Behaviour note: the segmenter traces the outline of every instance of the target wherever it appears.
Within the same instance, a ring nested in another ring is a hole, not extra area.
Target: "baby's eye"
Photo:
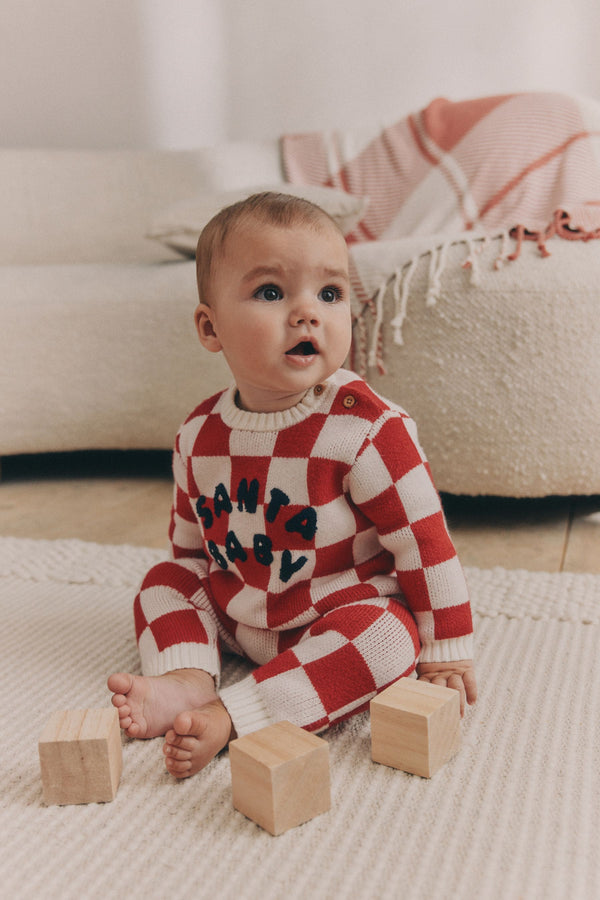
[[[334,286],[326,286],[321,290],[319,295],[320,299],[326,303],[334,303],[342,299],[342,291],[338,287]]]
[[[277,301],[283,299],[283,292],[275,285],[268,284],[260,287],[254,294],[255,298],[269,302]]]

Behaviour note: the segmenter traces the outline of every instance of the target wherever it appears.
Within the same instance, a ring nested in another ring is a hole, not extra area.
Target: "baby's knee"
[[[151,567],[146,574],[141,585],[142,591],[154,588],[176,586],[180,590],[185,588],[186,580],[191,582],[196,580],[192,573],[186,568],[182,566],[175,561],[163,561]]]
[[[416,621],[408,609],[393,598],[376,598],[369,601],[364,601],[338,608],[327,614],[311,631],[314,635],[319,631],[335,631],[353,643],[368,660],[369,667],[378,672],[377,683],[389,682],[407,674],[415,668],[421,647]]]
[[[413,672],[416,667],[421,648],[416,622],[410,612],[395,601],[391,601],[390,605],[382,616],[377,629],[377,651],[372,658],[372,664],[377,670],[377,680],[379,684],[388,684]]]

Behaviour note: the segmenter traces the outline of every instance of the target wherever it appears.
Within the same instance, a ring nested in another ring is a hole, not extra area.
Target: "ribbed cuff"
[[[208,673],[215,679],[215,686],[218,692],[221,668],[219,654],[217,649],[206,645],[190,643],[175,644],[158,653],[143,654],[142,639],[139,646],[143,674],[152,676],[161,675],[178,669],[189,668],[199,669]]]
[[[433,642],[422,647],[418,661],[422,663],[437,662],[449,662],[473,658],[473,635],[471,634],[452,639],[447,639]]]
[[[241,681],[222,690],[219,696],[229,713],[236,732],[239,737],[270,725],[274,723],[261,697],[253,676],[249,675]]]

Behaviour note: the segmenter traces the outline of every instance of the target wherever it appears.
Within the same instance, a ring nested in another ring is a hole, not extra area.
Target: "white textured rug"
[[[185,897],[216,900],[323,898],[463,900],[595,899],[600,897],[600,576],[467,569],[478,631],[476,645],[480,699],[464,720],[462,751],[429,781],[371,763],[368,719],[365,714],[326,733],[331,747],[332,811],[274,839],[232,808],[228,756],[224,753],[197,777],[176,783],[162,767],[161,740],[125,742],[123,775],[116,800],[106,805],[47,807],[42,802],[37,746],[40,731],[53,709],[108,705],[105,676],[113,670],[138,668],[131,616],[131,599],[142,574],[163,555],[155,550],[88,544],[76,541],[45,542],[0,538],[0,623],[2,742],[0,749],[0,894],[17,900]],[[237,662],[226,673],[235,679]]]

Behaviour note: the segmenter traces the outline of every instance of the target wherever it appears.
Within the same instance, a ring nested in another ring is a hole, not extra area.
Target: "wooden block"
[[[372,760],[419,776],[430,777],[456,753],[460,746],[460,696],[457,690],[409,678],[402,678],[371,700],[371,726]]]
[[[53,713],[42,732],[38,744],[44,800],[47,804],[76,804],[112,801],[116,794],[122,770],[122,750],[118,714],[114,707],[107,708],[58,711]]]
[[[277,835],[329,810],[331,804],[330,793],[329,748],[326,741],[286,721],[282,721],[232,741],[229,746],[234,807],[273,835]]]

